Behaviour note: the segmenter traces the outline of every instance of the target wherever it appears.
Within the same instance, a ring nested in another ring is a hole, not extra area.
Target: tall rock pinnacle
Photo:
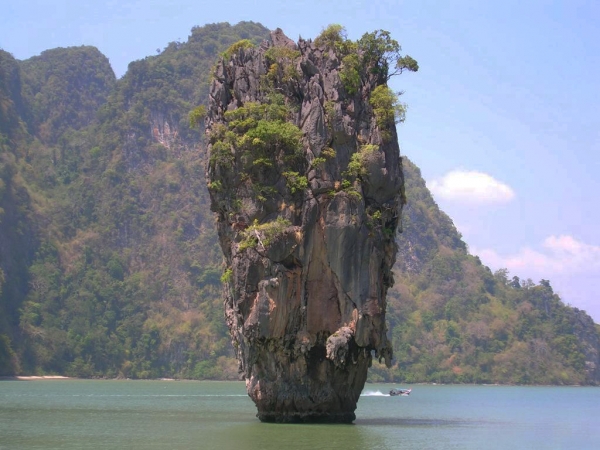
[[[215,68],[206,122],[209,139],[208,185],[227,267],[224,274],[226,319],[250,398],[257,404],[259,420],[271,422],[351,422],[373,357],[389,361],[393,353],[385,332],[386,292],[393,282],[391,271],[397,248],[394,240],[404,199],[403,176],[395,127],[404,109],[387,87],[389,49],[375,44],[396,43],[384,32],[369,33],[357,42],[348,41],[335,29],[312,41],[293,42],[277,29],[259,49],[244,40],[230,47]]]

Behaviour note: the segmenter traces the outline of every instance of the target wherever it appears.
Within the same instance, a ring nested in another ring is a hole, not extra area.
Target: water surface
[[[241,382],[50,380],[0,381],[0,450],[56,449],[83,450],[110,449],[217,449],[221,450],[372,449],[600,449],[600,388],[582,387],[425,386],[417,385],[409,397],[390,397],[385,395],[393,385],[367,384],[360,400],[354,425],[286,425],[260,423],[255,417],[256,411]]]

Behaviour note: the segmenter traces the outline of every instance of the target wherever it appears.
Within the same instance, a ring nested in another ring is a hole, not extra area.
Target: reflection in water
[[[337,424],[333,425],[319,424],[272,424],[257,422],[240,424],[227,430],[222,430],[221,435],[218,440],[224,444],[224,448],[236,448],[242,443],[245,450],[284,450],[293,448],[298,449],[342,449],[346,450],[359,449],[388,449],[382,437],[366,428],[355,425],[349,425]]]
[[[357,426],[366,426],[370,427],[385,426],[413,427],[418,426],[427,427],[450,426],[456,427],[457,426],[469,426],[477,424],[473,421],[458,420],[440,419],[432,418],[428,419],[388,417],[382,417],[376,418],[359,419],[355,422]]]

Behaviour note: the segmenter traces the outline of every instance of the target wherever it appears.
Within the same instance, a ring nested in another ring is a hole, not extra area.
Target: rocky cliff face
[[[225,313],[249,396],[255,401],[261,421],[293,422],[302,421],[352,422],[354,413],[373,355],[388,362],[393,353],[385,332],[386,294],[393,281],[391,271],[397,248],[394,239],[404,199],[402,170],[393,117],[376,114],[372,94],[388,77],[375,64],[357,68],[354,73],[361,81],[353,86],[343,82],[343,55],[332,45],[301,40],[296,45],[278,30],[258,49],[242,42],[229,49],[227,57],[217,65],[211,90],[207,122],[210,145],[207,175],[213,210],[217,213],[219,238],[228,267],[223,277],[226,286]]]

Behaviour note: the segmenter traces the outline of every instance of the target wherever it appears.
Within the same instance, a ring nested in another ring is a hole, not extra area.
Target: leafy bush
[[[297,126],[287,120],[291,113],[281,94],[271,92],[264,103],[249,102],[224,114],[225,124],[214,124],[210,132],[211,148],[209,162],[212,167],[220,166],[225,171],[230,173],[238,166],[239,181],[252,191],[255,199],[264,203],[277,192],[273,185],[265,186],[265,181],[282,175],[286,176],[288,186],[292,194],[307,187],[306,177],[301,176],[297,171],[303,164],[301,140],[302,132]],[[292,163],[297,172],[285,170]],[[223,186],[222,180],[212,180],[211,185],[217,181]]]
[[[323,149],[322,148],[321,155],[327,159],[331,159],[336,157],[336,151],[333,149],[329,147],[327,147]]]
[[[221,56],[224,61],[228,61],[233,55],[238,53],[240,50],[254,48],[255,46],[253,42],[248,39],[243,39],[234,43],[223,52]]]
[[[290,221],[280,216],[278,216],[276,220],[260,224],[256,221],[249,227],[241,233],[243,238],[239,245],[239,252],[250,248],[255,248],[260,243],[262,246],[267,247],[272,243],[275,238],[283,233],[291,225]]]
[[[289,63],[301,55],[300,51],[288,47],[278,46],[272,46],[265,52],[265,56],[268,61],[275,62],[284,60]]]
[[[360,62],[358,54],[354,53],[351,53],[342,58],[342,67],[340,71],[340,78],[344,87],[348,94],[353,95],[357,93],[361,85],[360,66]]]
[[[342,25],[336,24],[332,24],[323,29],[322,32],[315,38],[314,43],[317,47],[330,48],[335,49],[339,45],[345,41],[347,37],[346,29]]]
[[[190,128],[194,128],[198,127],[201,123],[201,122],[206,116],[206,107],[203,105],[199,105],[199,106],[192,110],[189,114],[189,120]]]
[[[220,180],[214,180],[216,181],[209,182],[207,183],[207,187],[211,190],[215,192],[220,192],[224,189]]]
[[[370,33],[365,33],[357,43],[362,55],[362,65],[366,67],[370,67],[372,72],[380,75],[387,80],[393,75],[400,74],[405,70],[414,71],[418,71],[418,63],[411,56],[401,56],[401,48],[398,42],[391,38],[390,32],[383,30],[378,30]],[[390,65],[393,70],[390,74]]]
[[[230,282],[232,278],[233,274],[233,272],[231,268],[227,268],[223,273],[220,279],[221,283],[225,284]]]
[[[290,171],[286,171],[281,174],[286,178],[286,183],[289,190],[293,194],[304,191],[308,186],[308,181],[306,176],[300,176],[299,172]]]
[[[359,151],[351,155],[349,163],[346,170],[343,174],[344,177],[351,179],[357,178],[363,176],[367,175],[365,164],[366,164],[366,160],[371,154],[379,149],[379,146],[372,144],[367,144],[360,147]]]
[[[391,137],[382,131],[384,131],[393,124],[405,121],[406,105],[400,102],[398,95],[393,92],[387,85],[378,85],[372,92],[369,101],[373,109],[376,119],[377,124],[384,137],[388,139]]]
[[[324,166],[327,160],[326,158],[322,157],[315,157],[312,161],[311,163],[313,167],[318,167],[320,168]]]

